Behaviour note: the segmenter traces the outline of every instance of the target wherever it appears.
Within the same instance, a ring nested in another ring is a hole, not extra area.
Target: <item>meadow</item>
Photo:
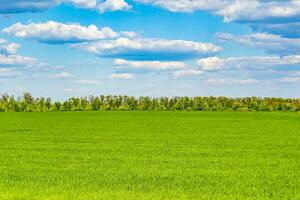
[[[220,112],[140,112],[104,111],[102,112],[68,112],[0,113],[0,200],[72,200],[115,199],[250,199],[300,199],[300,113]]]

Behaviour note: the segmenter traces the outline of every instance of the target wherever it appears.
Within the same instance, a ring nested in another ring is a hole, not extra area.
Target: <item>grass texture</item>
[[[0,200],[57,200],[140,199],[289,199],[300,199],[300,114],[292,113],[253,113],[167,112],[63,112],[59,113],[0,113]]]

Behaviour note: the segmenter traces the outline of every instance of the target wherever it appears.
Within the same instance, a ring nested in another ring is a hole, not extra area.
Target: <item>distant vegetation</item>
[[[300,112],[300,99],[268,98],[249,97],[245,98],[210,97],[175,97],[171,98],[163,97],[159,98],[141,97],[137,98],[128,96],[93,96],[81,98],[71,98],[63,102],[58,101],[54,102],[49,98],[36,98],[26,92],[22,97],[15,98],[14,96],[4,95],[0,96],[0,112],[41,112],[64,111],[96,111],[113,110],[136,111],[265,111],[269,112],[273,111]]]

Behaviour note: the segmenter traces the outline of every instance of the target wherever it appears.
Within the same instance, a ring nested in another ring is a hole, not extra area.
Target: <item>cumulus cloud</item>
[[[299,54],[300,52],[300,38],[285,38],[281,36],[264,33],[260,33],[241,36],[235,36],[231,34],[227,33],[217,33],[216,36],[220,41],[225,42],[234,42],[243,45],[266,51],[268,53],[273,54],[277,54],[282,56],[286,55]]]
[[[45,63],[43,63],[34,58],[15,54],[20,47],[20,45],[14,43],[10,43],[6,40],[0,39],[0,77],[11,77],[22,76],[25,78],[37,78],[45,72],[47,73],[50,71],[59,71],[63,69],[63,66],[53,66],[49,64]]]
[[[139,36],[139,34],[133,31],[121,31],[119,34],[120,37],[128,38],[132,39],[140,37]]]
[[[228,6],[221,10],[217,10],[217,14],[224,16],[225,21],[231,22],[254,23],[263,22],[286,21],[296,20],[300,15],[300,2],[297,0],[283,0],[285,1],[279,0],[251,0],[253,1],[245,0],[236,0]]]
[[[201,68],[203,70],[207,71],[218,70],[222,68],[223,66],[223,60],[217,57],[208,57],[210,58],[201,59],[197,61],[197,63]]]
[[[22,67],[34,65],[38,65],[39,64],[37,60],[33,58],[23,56],[19,55],[4,55],[0,54],[0,67]]]
[[[75,7],[86,9],[91,9],[98,10],[102,13],[106,11],[108,11],[127,10],[131,8],[131,6],[123,0],[101,0],[98,4],[97,2],[99,1],[95,0],[25,0],[27,1],[21,0],[1,0],[0,9],[0,13],[5,14],[13,13],[34,12],[41,12],[46,10],[57,6],[63,3],[74,6]]]
[[[79,44],[71,45],[74,47],[79,48],[91,53],[100,57],[115,58],[120,58],[130,60],[145,60],[149,61],[156,60],[183,60],[195,58],[200,57],[205,57],[219,53],[223,48],[210,43],[204,43],[191,41],[177,40],[154,39],[140,38],[131,39],[129,38],[117,38],[119,39],[95,42],[91,43]]]
[[[8,55],[9,54],[13,54],[17,53],[18,49],[22,46],[16,43],[11,43],[6,40],[0,38],[0,54],[4,54]]]
[[[192,41],[178,40],[154,39],[144,38],[135,32],[126,31],[116,32],[107,27],[100,29],[93,25],[87,26],[82,26],[79,24],[66,24],[53,21],[50,21],[45,23],[31,23],[26,25],[18,23],[6,28],[4,28],[2,32],[17,37],[49,44],[57,44],[80,43],[71,45],[73,47],[82,49],[99,57],[114,58],[120,58],[130,60],[145,60],[149,61],[158,60],[184,60],[196,58],[212,56],[222,51],[222,48],[211,43],[205,43]]]
[[[157,6],[164,8],[173,12],[193,12],[198,10],[202,10],[209,11],[213,13],[224,17],[224,21],[229,22],[252,23],[282,21],[289,21],[294,20],[299,21],[300,11],[300,0],[209,0],[211,1],[203,0],[179,0],[175,1],[157,0],[134,0],[139,3],[149,4]]]
[[[65,3],[67,3],[75,6],[76,7],[90,9],[96,10],[100,12],[101,13],[117,11],[124,11],[128,10],[132,8],[132,6],[128,4],[125,0],[99,0],[101,1],[93,0],[61,0]]]
[[[265,32],[270,33],[275,35],[279,35],[283,37],[290,38],[300,38],[300,23],[298,22],[294,23],[286,23],[268,24],[256,24],[252,25],[253,30],[257,32]]]
[[[126,1],[122,0],[107,0],[105,1],[104,1],[99,4],[98,4],[97,8],[101,14],[102,13],[109,11],[112,11],[127,10],[131,9],[131,7]]]
[[[106,27],[100,30],[94,25],[87,26],[87,27],[76,24],[66,24],[53,21],[49,21],[45,23],[31,23],[26,25],[18,23],[6,28],[1,32],[21,38],[32,40],[44,43],[54,44],[75,43],[87,41],[91,41],[104,39],[108,39],[112,38],[117,37],[118,34],[112,30],[110,28]]]
[[[53,66],[49,64],[38,61],[37,59],[16,54],[18,50],[21,46],[15,43],[10,43],[4,39],[0,39],[0,77],[11,77],[22,76],[25,78],[36,78],[44,72],[48,73],[50,71],[59,71],[63,69],[65,67],[61,66]]]
[[[298,70],[300,66],[300,55],[295,55],[291,56],[286,56],[282,57],[276,56],[263,56],[241,57],[231,57],[225,58],[211,57],[198,60],[197,63],[200,69],[205,71],[228,70],[263,70],[267,69],[282,70]]]
[[[161,7],[173,12],[192,12],[198,10],[216,10],[221,9],[225,6],[230,4],[233,1],[223,0],[209,0],[211,1],[203,0],[192,0],[194,1],[188,0],[175,0],[177,1],[169,0],[135,0],[136,2],[146,4],[150,4],[152,5]]]
[[[114,63],[118,70],[119,69],[129,71],[144,71],[142,70],[151,71],[166,71],[177,70],[182,69],[186,67],[185,63],[181,62],[171,62],[151,61],[130,61],[121,59],[117,59]]]
[[[116,74],[112,74],[110,77],[110,79],[125,79],[126,80],[133,79],[133,74],[129,73],[114,73]]]
[[[97,5],[97,1],[95,0],[63,0],[63,2],[73,5],[76,7],[81,8],[92,9],[96,7]]]
[[[254,84],[259,82],[258,80],[254,79],[220,79],[210,78],[212,79],[207,79],[206,82],[207,84],[218,85],[222,85],[226,84],[233,85],[237,85],[235,84],[239,85]]]
[[[70,4],[80,8],[91,9],[99,11],[101,13],[117,11],[124,11],[128,10],[132,8],[132,6],[128,4],[125,0],[99,0],[101,1],[93,0],[62,0],[62,2]]]
[[[139,3],[157,6],[173,12],[192,12],[200,10],[208,11],[216,15],[223,16],[225,21],[229,22],[252,23],[287,21],[299,21],[300,13],[300,4],[299,0],[223,0],[166,0],[133,0],[137,3]],[[127,10],[132,7],[124,0],[100,0],[100,2],[95,0],[29,0],[25,1],[21,0],[1,0],[0,13],[40,12],[64,3],[70,4],[76,7],[91,9],[95,9],[102,13],[108,11]]]

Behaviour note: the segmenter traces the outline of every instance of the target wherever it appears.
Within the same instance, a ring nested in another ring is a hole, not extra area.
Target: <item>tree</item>
[[[159,98],[143,97],[138,98],[126,96],[113,96],[109,95],[94,96],[77,98],[73,97],[63,102],[55,101],[57,102],[52,102],[50,98],[46,98],[42,97],[38,98],[34,98],[30,93],[24,93],[23,97],[16,97],[5,94],[1,95],[0,100],[0,112],[38,112],[61,111],[81,111],[114,110],[129,110],[152,111],[201,111],[215,111],[219,112],[226,111],[262,111],[269,112],[273,111],[290,112],[300,112],[300,99],[268,98],[260,98],[254,97],[238,98],[216,97],[176,97],[172,98],[164,97]]]

